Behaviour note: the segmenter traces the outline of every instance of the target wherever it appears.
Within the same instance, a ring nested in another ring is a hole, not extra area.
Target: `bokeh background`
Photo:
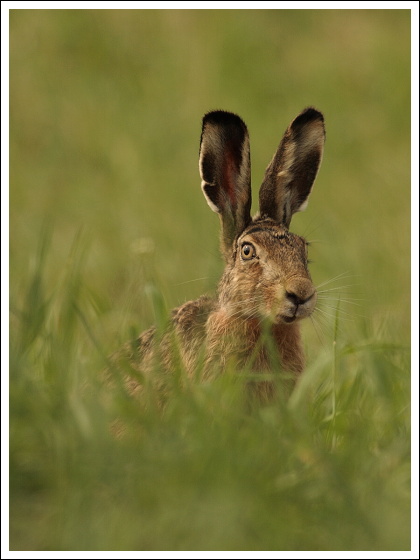
[[[408,338],[410,321],[410,11],[397,10],[11,10],[10,15],[10,270],[12,294],[26,275],[43,225],[51,224],[53,240],[49,256],[52,283],[65,263],[75,236],[81,231],[89,246],[86,270],[89,284],[102,299],[106,328],[118,335],[129,323],[145,327],[150,319],[139,261],[152,260],[170,307],[215,286],[220,269],[218,253],[218,219],[208,208],[200,189],[198,154],[201,119],[206,111],[220,107],[240,114],[250,129],[254,201],[266,167],[288,123],[307,105],[315,106],[325,113],[327,141],[324,159],[307,211],[294,217],[291,228],[314,242],[311,251],[313,277],[318,284],[342,273],[351,277],[344,282],[362,307],[352,307],[355,314],[368,316],[374,329],[385,324],[399,340]]]
[[[48,295],[63,286],[62,280],[74,264],[74,253],[83,248],[82,278],[91,334],[107,355],[132,333],[141,331],[154,321],[153,290],[163,294],[167,309],[215,288],[222,266],[218,251],[218,217],[209,210],[200,190],[198,154],[202,115],[211,109],[223,109],[239,113],[250,130],[254,201],[266,167],[288,123],[306,106],[313,105],[325,114],[327,140],[324,158],[307,210],[295,216],[290,229],[310,239],[311,271],[317,285],[337,277],[330,285],[342,298],[338,338],[352,345],[377,338],[408,347],[410,335],[410,10],[10,10],[10,291],[12,307],[11,335],[18,326],[17,311],[24,305],[29,279],[40,265],[43,239],[50,239],[43,260],[43,288]],[[305,324],[305,341],[309,364],[332,339],[335,304],[325,310],[320,328]],[[29,515],[21,501],[14,518],[15,541],[27,546],[40,547],[37,537],[22,530]],[[101,354],[91,347],[84,357],[100,366]]]

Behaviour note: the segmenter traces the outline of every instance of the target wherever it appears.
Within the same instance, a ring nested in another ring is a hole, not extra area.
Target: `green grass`
[[[10,11],[10,550],[410,550],[410,15],[407,10],[225,10],[221,11],[14,10]],[[293,395],[262,407],[246,400],[243,390],[247,372],[238,377],[229,372],[211,384],[187,383],[181,371],[176,371],[168,405],[160,412],[152,386],[144,395],[145,407],[128,399],[118,387],[103,387],[99,374],[108,356],[133,334],[161,321],[169,308],[215,288],[222,267],[218,252],[218,222],[200,193],[197,165],[201,116],[214,107],[235,111],[245,119],[250,129],[255,200],[263,172],[287,124],[307,104],[325,112],[327,139],[324,161],[306,212],[295,216],[290,229],[311,239],[312,275],[317,285],[337,277],[321,310],[304,328],[308,367]],[[128,428],[125,439],[114,439],[108,427],[117,415]]]
[[[157,396],[150,387],[140,403],[132,402],[117,388],[101,387],[99,382],[100,352],[88,318],[93,310],[74,265],[69,276],[53,294],[46,294],[42,269],[37,266],[27,290],[24,309],[20,309],[19,336],[12,340],[10,412],[11,549],[49,550],[388,550],[409,548],[409,355],[401,346],[367,338],[355,345],[335,340],[320,353],[287,403],[280,397],[264,408],[246,401],[243,390],[245,379],[228,373],[212,384],[187,383],[181,370],[174,373],[175,382],[164,412],[156,406]],[[127,432],[122,441],[112,437],[109,427],[116,416],[125,424]]]

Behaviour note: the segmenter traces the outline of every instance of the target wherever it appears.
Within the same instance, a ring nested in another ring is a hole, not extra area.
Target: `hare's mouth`
[[[286,324],[290,324],[296,321],[299,321],[306,318],[306,317],[310,316],[311,312],[307,312],[307,311],[302,313],[303,310],[297,310],[296,314],[291,315],[287,315],[280,313],[276,316],[276,322],[282,322]]]
[[[291,316],[293,317],[282,315],[278,315],[278,318],[283,322],[289,324],[294,322],[298,318],[295,316]]]
[[[312,291],[307,297],[305,293],[298,295],[291,291],[286,293],[284,299],[280,302],[280,307],[276,316],[276,321],[288,324],[304,319],[310,316],[314,310],[316,299],[316,292]]]

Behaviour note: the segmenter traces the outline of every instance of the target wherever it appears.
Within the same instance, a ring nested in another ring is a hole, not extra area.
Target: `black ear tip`
[[[246,128],[246,126],[242,119],[238,115],[234,113],[222,110],[214,110],[216,111],[211,111],[205,114],[203,118],[203,129],[206,125],[227,126],[238,126],[242,128]]]
[[[318,120],[324,123],[324,117],[322,113],[313,107],[306,107],[294,120],[292,125],[297,125],[301,126],[314,121]]]

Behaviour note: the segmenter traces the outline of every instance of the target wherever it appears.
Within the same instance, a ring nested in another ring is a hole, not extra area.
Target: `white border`
[[[418,444],[419,432],[418,428],[419,360],[419,194],[419,167],[418,163],[419,145],[419,74],[419,31],[418,26],[419,2],[396,1],[298,2],[219,2],[202,2],[70,1],[55,2],[37,1],[7,1],[1,3],[1,123],[1,271],[2,334],[1,341],[2,387],[1,401],[2,407],[2,524],[1,528],[2,544],[1,558],[7,559],[108,558],[192,558],[279,558],[279,552],[233,552],[223,551],[211,552],[199,551],[178,553],[165,551],[143,552],[90,552],[86,551],[58,552],[13,552],[3,549],[9,541],[8,506],[8,410],[8,326],[9,290],[8,274],[9,266],[9,224],[8,219],[9,197],[9,146],[8,142],[9,120],[9,9],[16,9],[214,9],[257,9],[409,9],[412,13],[412,193],[411,223],[412,227],[412,353],[413,442],[412,483],[412,550],[405,552],[392,551],[388,552],[357,551],[351,552],[296,552],[290,551],[280,554],[286,558],[348,558],[419,559],[418,514],[418,483],[419,463]]]

